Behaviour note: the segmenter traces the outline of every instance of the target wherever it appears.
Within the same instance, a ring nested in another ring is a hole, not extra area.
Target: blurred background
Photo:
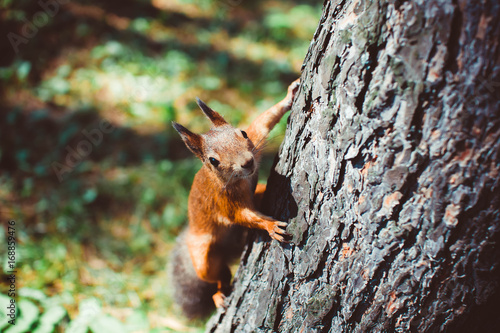
[[[286,87],[300,75],[300,67],[321,15],[322,1],[178,0],[111,0],[107,1],[29,0],[0,0],[0,221],[1,309],[8,300],[7,220],[16,220],[16,296],[19,311],[15,327],[8,324],[4,309],[0,311],[0,332],[202,332],[204,321],[188,322],[180,316],[171,299],[166,269],[175,238],[186,224],[187,198],[193,176],[201,165],[184,146],[170,124],[174,119],[196,132],[208,131],[210,125],[195,104],[195,96],[199,97],[233,124],[244,128],[260,113],[286,96]],[[286,124],[286,117],[271,134],[260,178],[266,179],[274,155],[283,137]]]

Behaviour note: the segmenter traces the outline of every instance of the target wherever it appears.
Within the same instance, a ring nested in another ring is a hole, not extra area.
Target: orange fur
[[[251,228],[266,230],[273,239],[284,241],[286,222],[278,221],[257,211],[262,195],[265,190],[265,185],[257,186],[258,166],[261,156],[259,146],[279,120],[290,108],[299,84],[297,79],[289,88],[286,98],[260,115],[249,127],[246,133],[231,126],[216,112],[199,100],[198,104],[214,126],[210,131],[202,135],[192,133],[181,125],[173,123],[174,128],[178,131],[186,145],[204,164],[195,176],[189,197],[188,208],[189,225],[186,237],[186,241],[192,263],[198,277],[206,282],[217,283],[218,292],[212,297],[217,307],[224,305],[224,300],[230,286],[231,275],[225,258],[223,244],[233,224]]]

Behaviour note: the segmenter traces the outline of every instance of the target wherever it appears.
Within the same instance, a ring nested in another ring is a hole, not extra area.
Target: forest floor
[[[186,223],[187,198],[192,179],[201,164],[189,154],[169,124],[175,120],[195,131],[208,130],[208,123],[194,104],[197,96],[224,115],[231,123],[243,126],[285,96],[287,86],[300,75],[300,68],[321,13],[321,5],[313,1],[199,1],[181,0],[75,1],[43,7],[38,2],[1,0],[0,31],[2,36],[0,59],[0,202],[0,258],[5,276],[10,271],[7,248],[9,232],[7,221],[14,220],[16,287],[19,311],[17,332],[62,332],[71,329],[99,332],[119,327],[128,332],[201,331],[204,323],[184,321],[172,302],[166,268],[174,239]],[[285,118],[272,133],[261,178],[265,180],[286,126]],[[9,281],[0,281],[0,302],[8,302]],[[0,315],[0,330],[7,326],[6,317]]]

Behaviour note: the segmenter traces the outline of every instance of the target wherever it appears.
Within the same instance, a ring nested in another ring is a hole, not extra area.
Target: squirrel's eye
[[[209,161],[214,167],[219,167],[217,166],[221,163],[218,160],[212,157],[211,158],[210,156]]]
[[[248,139],[248,136],[246,132],[242,130],[241,132],[244,138],[247,139]]]

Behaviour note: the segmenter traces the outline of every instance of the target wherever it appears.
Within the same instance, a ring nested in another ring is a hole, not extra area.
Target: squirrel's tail
[[[176,245],[172,253],[169,270],[169,274],[173,287],[174,300],[180,307],[185,316],[191,319],[204,317],[210,314],[215,308],[212,296],[217,290],[216,284],[211,284],[199,279],[193,267],[185,240],[185,231],[177,238]]]

